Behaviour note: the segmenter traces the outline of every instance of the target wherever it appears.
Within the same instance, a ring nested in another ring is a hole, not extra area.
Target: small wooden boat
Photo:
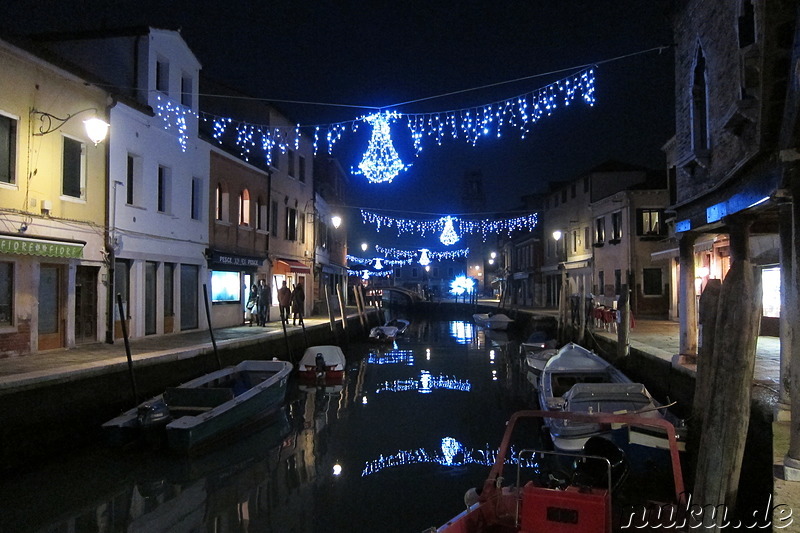
[[[552,532],[609,533],[630,524],[639,529],[641,523],[659,528],[659,521],[676,520],[668,508],[679,511],[685,500],[683,479],[674,427],[665,420],[613,414],[592,415],[566,412],[519,411],[509,420],[493,466],[481,488],[468,490],[464,500],[468,508],[440,527],[428,530],[437,533],[478,533],[505,532],[548,533]],[[671,502],[660,501],[652,506],[662,512],[659,516],[635,517],[636,509],[629,505],[613,510],[612,495],[626,474],[625,468],[617,468],[625,457],[618,454],[619,450],[610,450],[612,443],[599,439],[601,445],[589,447],[580,455],[531,449],[514,451],[511,444],[530,428],[524,424],[547,417],[575,423],[596,419],[602,423],[645,428],[664,432],[670,444],[669,460],[672,470]],[[508,467],[513,462],[517,467]]]
[[[320,383],[331,384],[340,382],[344,379],[346,363],[346,359],[340,347],[333,345],[320,345],[307,348],[298,365],[300,379],[306,383]]]
[[[488,313],[477,313],[473,315],[473,319],[476,325],[487,329],[498,330],[505,331],[513,321],[513,320],[506,315],[501,313],[496,314]]]
[[[668,415],[665,407],[655,401],[642,383],[635,383],[615,367],[597,355],[583,347],[570,342],[560,349],[546,364],[541,373],[538,394],[541,409],[548,412],[565,412],[594,414],[603,413],[634,413],[646,418],[663,418]],[[578,423],[556,419],[548,419],[547,424],[554,446],[561,451],[575,452],[581,449],[590,437],[599,435],[610,438],[612,427],[598,423]],[[657,435],[638,435],[634,430],[629,437],[635,441],[647,442],[656,447],[666,445]],[[673,423],[678,423],[677,419],[672,417]]]
[[[374,342],[393,342],[396,338],[398,334],[398,328],[394,326],[378,326],[371,329],[369,335],[370,340]]]
[[[556,346],[556,340],[549,337],[545,331],[537,330],[532,333],[525,342],[521,343],[520,348],[520,355],[525,356],[527,366],[536,376],[540,375],[547,361],[557,353]]]
[[[410,323],[408,320],[400,319],[393,319],[388,321],[384,325],[384,327],[393,327],[397,328],[397,335],[401,335],[404,334]]]
[[[292,369],[291,363],[277,360],[268,361],[246,360],[234,366],[215,371],[175,387],[167,388],[164,393],[153,398],[103,424],[102,428],[111,444],[124,445],[144,436],[160,438],[165,431],[167,445],[173,450],[187,452],[208,444],[236,429],[253,423],[276,412],[284,402],[288,377]]]

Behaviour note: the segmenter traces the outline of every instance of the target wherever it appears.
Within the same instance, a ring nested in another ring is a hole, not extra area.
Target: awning
[[[278,262],[286,266],[291,272],[300,273],[310,273],[310,267],[299,261],[291,259],[279,258]]]
[[[81,258],[83,249],[86,243],[74,241],[63,241],[40,239],[35,239],[11,236],[0,236],[0,253],[27,255],[63,258]]]

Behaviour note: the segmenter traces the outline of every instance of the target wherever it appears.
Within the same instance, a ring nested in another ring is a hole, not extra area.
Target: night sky
[[[0,7],[0,30],[6,33],[112,28],[144,24],[171,29],[178,28],[202,64],[204,73],[263,99],[345,104],[353,106],[278,104],[295,122],[311,125],[351,120],[379,107],[600,62],[596,72],[596,104],[592,108],[579,101],[539,121],[524,140],[510,130],[502,139],[485,138],[472,148],[462,140],[450,140],[440,147],[428,142],[419,158],[412,154],[405,125],[396,122],[392,131],[400,157],[414,165],[389,184],[369,184],[363,176],[352,176],[347,204],[358,207],[398,209],[394,216],[415,219],[416,213],[463,214],[457,198],[463,174],[468,171],[482,171],[489,211],[517,208],[520,195],[545,190],[548,182],[566,180],[610,158],[662,170],[665,164],[662,148],[674,131],[673,49],[642,54],[609,62],[604,61],[672,43],[664,0],[413,1],[348,1],[60,0],[34,1],[5,0]],[[400,107],[402,113],[443,111],[481,105],[529,92],[570,74],[576,69]],[[356,166],[366,146],[368,128],[333,150],[345,169]]]

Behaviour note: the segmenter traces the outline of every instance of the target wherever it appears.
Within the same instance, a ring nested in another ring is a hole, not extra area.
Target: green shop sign
[[[29,255],[64,258],[81,258],[83,250],[84,244],[59,241],[33,239],[29,239],[7,236],[0,236],[0,253],[11,254]]]

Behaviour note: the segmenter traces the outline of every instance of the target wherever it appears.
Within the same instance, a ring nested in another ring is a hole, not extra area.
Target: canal
[[[348,532],[375,531],[419,532],[442,524],[464,508],[464,491],[482,484],[508,418],[516,410],[536,407],[536,397],[518,353],[520,339],[513,334],[484,332],[467,320],[413,320],[406,334],[391,345],[352,343],[346,347],[348,366],[345,384],[337,387],[307,387],[292,383],[284,410],[268,424],[196,458],[176,457],[151,448],[125,452],[109,449],[100,443],[0,480],[0,532],[246,532]],[[651,470],[643,479],[652,482],[655,476]]]

